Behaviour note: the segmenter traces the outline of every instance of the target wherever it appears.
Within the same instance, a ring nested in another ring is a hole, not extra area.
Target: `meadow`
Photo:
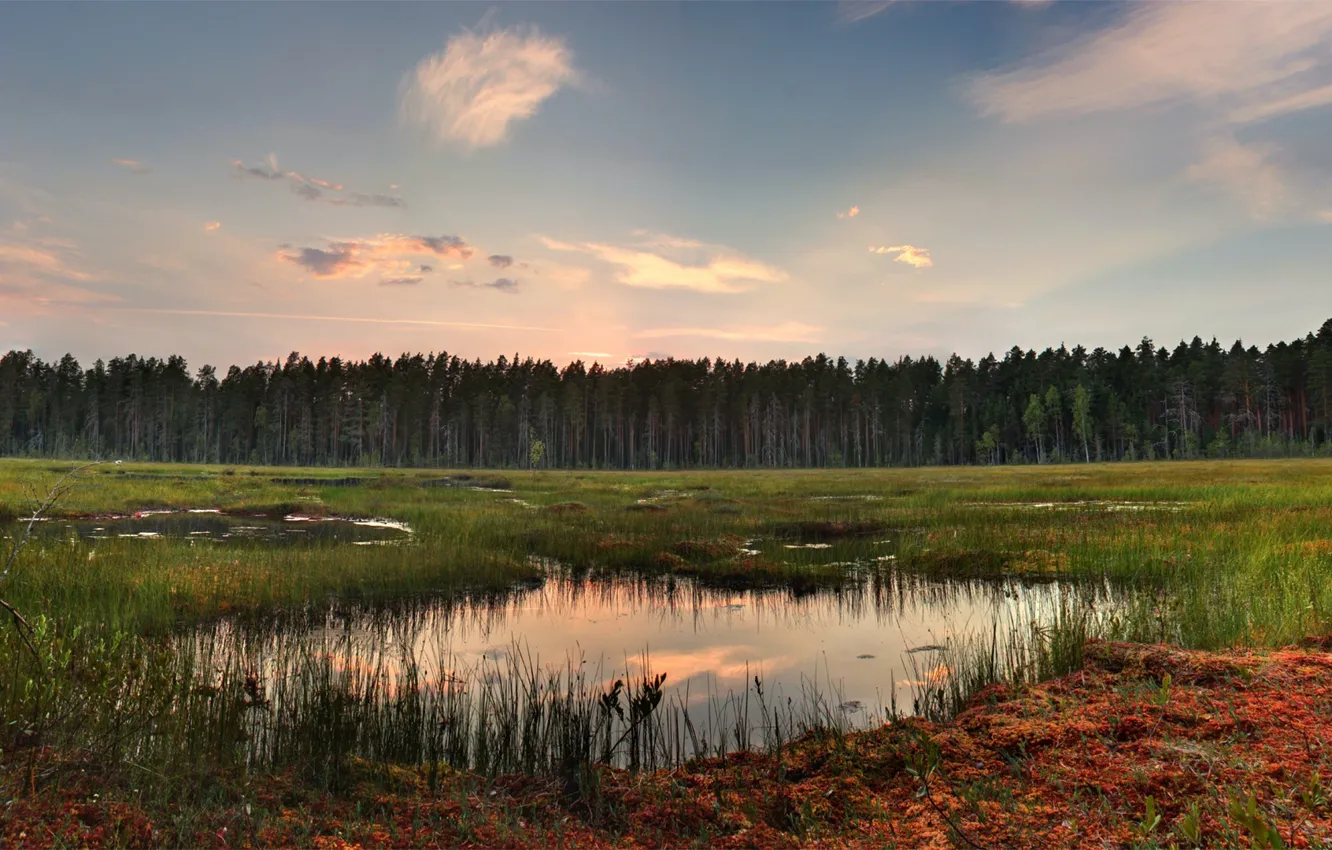
[[[657,776],[762,750],[766,759],[854,741],[873,728],[914,729],[906,715],[943,725],[997,688],[1024,689],[1083,668],[1088,641],[1126,641],[1210,651],[1265,651],[1324,635],[1332,597],[1332,461],[1294,460],[1143,463],[882,470],[613,472],[310,469],[104,463],[88,470],[33,531],[0,591],[32,627],[0,632],[0,753],[7,799],[72,800],[97,776],[107,799],[145,814],[119,832],[84,823],[58,833],[74,843],[190,843],[215,834],[219,811],[244,824],[250,843],[312,840],[316,835],[262,831],[287,815],[364,797],[366,776],[437,800],[466,799],[435,843],[547,840],[564,829],[535,812],[526,782],[555,794],[578,843],[674,833],[680,825],[637,831],[630,802],[607,791],[630,775]],[[863,715],[849,716],[833,678],[801,677],[798,691],[779,698],[761,675],[700,702],[669,690],[685,673],[624,644],[622,666],[587,666],[521,649],[459,665],[426,645],[467,618],[513,622],[520,602],[557,586],[577,595],[631,594],[638,619],[666,608],[827,610],[887,629],[905,612],[973,604],[981,619],[927,647],[892,645],[902,683]],[[72,464],[13,460],[0,462],[0,507],[11,543],[23,535],[29,504]],[[297,527],[338,518],[377,520],[402,535],[357,541],[263,538],[262,521]],[[221,531],[117,535],[114,529],[203,509]],[[801,838],[836,825],[813,814],[778,820],[783,836]],[[478,832],[457,832],[463,811]]]

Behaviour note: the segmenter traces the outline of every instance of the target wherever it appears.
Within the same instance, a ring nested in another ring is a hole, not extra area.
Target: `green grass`
[[[415,763],[441,760],[486,771],[576,772],[595,760],[658,765],[698,753],[689,725],[698,721],[667,706],[638,728],[649,737],[618,740],[630,725],[597,714],[602,695],[590,681],[517,667],[461,701],[428,686],[388,687],[356,657],[336,666],[297,629],[279,635],[269,686],[277,714],[245,704],[245,677],[257,659],[179,651],[182,636],[233,627],[253,637],[293,610],[318,610],[329,603],[384,606],[491,595],[562,572],[587,577],[678,577],[704,587],[842,591],[870,579],[1014,577],[1086,588],[1056,610],[1032,613],[1022,624],[998,623],[950,646],[940,660],[951,675],[935,680],[919,671],[915,712],[945,718],[992,681],[1036,681],[1077,667],[1087,637],[1170,642],[1197,648],[1282,645],[1325,631],[1332,606],[1332,461],[1292,460],[903,470],[619,472],[479,472],[237,468],[126,464],[97,466],[56,508],[65,516],[120,514],[146,509],[214,508],[241,515],[299,513],[400,519],[414,530],[408,542],[389,546],[194,544],[184,540],[73,540],[42,533],[23,551],[0,593],[40,625],[40,663],[29,657],[7,625],[0,639],[0,750],[22,740],[103,753],[171,779],[197,765],[299,765],[330,777],[344,756]],[[44,461],[2,461],[0,465],[0,516],[23,516],[29,493],[40,493],[71,465]],[[787,734],[837,721],[816,694],[784,719]],[[728,747],[764,742],[746,723],[736,723]]]

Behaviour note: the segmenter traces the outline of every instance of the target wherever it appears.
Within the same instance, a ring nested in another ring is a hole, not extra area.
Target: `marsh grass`
[[[448,471],[297,470],[137,465],[99,469],[59,507],[68,516],[204,507],[276,517],[292,510],[341,516],[392,517],[413,527],[412,540],[398,547],[206,545],[180,540],[38,540],[20,555],[6,596],[41,626],[42,664],[25,659],[10,635],[0,639],[0,746],[10,753],[51,748],[129,770],[137,787],[171,788],[204,769],[268,770],[295,767],[314,782],[335,786],[348,759],[554,774],[581,788],[599,763],[646,768],[753,746],[778,747],[800,734],[850,728],[830,680],[780,700],[762,684],[692,702],[665,694],[644,665],[630,677],[570,664],[552,668],[519,651],[487,670],[454,671],[445,658],[391,657],[348,640],[291,629],[279,640],[271,624],[334,604],[371,606],[423,599],[472,600],[563,575],[597,579],[630,576],[673,579],[726,589],[778,588],[796,595],[882,586],[905,577],[1056,582],[1084,587],[1053,608],[981,625],[930,655],[910,655],[904,673],[917,685],[909,712],[946,719],[991,683],[1025,684],[1077,669],[1088,637],[1170,643],[1199,648],[1280,646],[1327,631],[1332,602],[1332,461],[1300,460],[962,469],[642,473],[576,472],[508,476]],[[0,516],[21,516],[28,485],[67,469],[47,462],[0,462]]]

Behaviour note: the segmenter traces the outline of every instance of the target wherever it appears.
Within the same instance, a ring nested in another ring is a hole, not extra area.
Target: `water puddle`
[[[294,514],[278,518],[260,515],[228,515],[214,509],[196,509],[184,511],[142,511],[131,515],[78,519],[47,519],[38,524],[34,532],[39,537],[92,540],[135,539],[181,539],[205,542],[252,541],[264,544],[302,543],[330,544],[380,545],[404,541],[411,535],[410,526],[394,520],[374,518],[329,517]]]
[[[1076,501],[1026,502],[977,502],[967,503],[972,507],[982,507],[1039,510],[1102,510],[1112,512],[1164,511],[1175,512],[1182,511],[1188,504],[1184,502],[1170,501],[1083,500]]]

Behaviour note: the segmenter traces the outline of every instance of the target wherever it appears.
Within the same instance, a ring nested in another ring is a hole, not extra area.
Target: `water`
[[[175,538],[201,542],[237,542],[252,541],[268,545],[281,544],[349,544],[366,545],[390,543],[407,539],[412,530],[406,525],[392,520],[338,517],[318,517],[294,514],[278,518],[260,515],[233,515],[202,509],[187,511],[147,511],[125,516],[82,519],[56,519],[41,521],[33,531],[39,537],[79,538],[85,540],[138,539],[146,540]]]
[[[912,713],[914,698],[925,689],[946,684],[952,673],[944,663],[950,647],[1016,629],[1023,632],[1065,605],[1084,605],[1104,590],[1054,582],[930,580],[886,568],[866,573],[840,590],[799,595],[781,590],[728,592],[700,587],[687,580],[578,578],[556,573],[539,586],[476,599],[425,601],[386,608],[336,608],[244,627],[234,622],[217,624],[191,636],[195,652],[256,674],[274,701],[327,706],[329,697],[290,684],[299,659],[319,659],[326,665],[317,682],[338,681],[358,698],[374,691],[385,706],[395,705],[406,679],[448,701],[462,701],[473,725],[512,702],[529,703],[577,690],[591,705],[619,679],[631,684],[664,673],[665,721],[658,764],[698,754],[762,744],[774,725],[790,728],[822,722],[857,729],[881,722],[893,712]],[[541,698],[523,683],[540,679]],[[452,718],[457,706],[434,711]],[[617,738],[623,722],[602,739]],[[618,752],[614,762],[632,761]],[[449,718],[442,725],[466,726]],[[402,715],[397,705],[385,714]]]
[[[809,684],[836,696],[836,702],[885,707],[895,694],[909,706],[911,670],[935,671],[934,651],[918,652],[921,647],[939,646],[989,627],[995,621],[1022,621],[1034,612],[1055,606],[1063,589],[1057,584],[1025,586],[1016,582],[924,582],[891,576],[847,590],[799,596],[780,591],[727,592],[702,589],[689,582],[552,580],[537,589],[516,592],[507,599],[451,608],[434,606],[383,629],[383,620],[362,616],[331,617],[324,629],[350,635],[368,649],[377,642],[409,643],[416,656],[446,661],[456,669],[472,669],[515,652],[530,652],[541,664],[563,667],[570,663],[604,672],[604,677],[666,673],[673,693],[691,705],[745,691],[756,676],[776,694],[800,696]]]

